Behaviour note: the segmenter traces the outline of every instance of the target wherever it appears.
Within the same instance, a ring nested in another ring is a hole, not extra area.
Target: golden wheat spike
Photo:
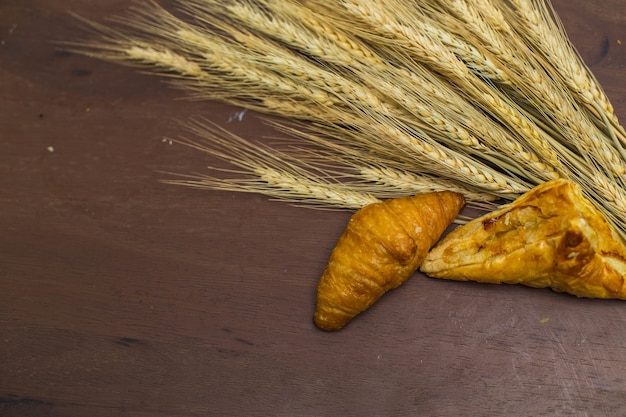
[[[489,201],[498,196],[510,199],[547,180],[560,177],[575,180],[622,234],[626,235],[626,168],[623,130],[601,88],[570,45],[547,0],[437,0],[430,2],[406,2],[391,0],[177,0],[181,14],[173,14],[152,2],[136,8],[127,16],[113,20],[112,27],[92,23],[91,27],[98,35],[92,41],[75,44],[75,48],[91,56],[151,70],[164,75],[195,98],[215,99],[287,118],[306,121],[310,133],[293,135],[291,148],[275,152],[246,141],[236,141],[235,153],[225,152],[219,134],[194,127],[194,134],[204,137],[211,154],[234,165],[244,179],[218,177],[186,182],[190,185],[261,192],[287,199],[347,207],[407,191],[440,187],[453,187],[476,201]],[[306,190],[289,184],[304,183]],[[547,49],[559,49],[550,57]]]

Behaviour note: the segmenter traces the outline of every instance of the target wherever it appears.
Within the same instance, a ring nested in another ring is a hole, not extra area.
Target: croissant
[[[626,289],[624,282],[626,271],[626,249],[622,240],[612,229],[602,214],[585,198],[578,184],[565,180],[554,180],[538,186],[508,205],[457,228],[440,241],[430,252],[419,269],[430,277],[458,280],[469,280],[490,283],[522,284],[539,288],[547,288],[581,297],[626,299]]]
[[[408,279],[417,269],[431,247],[457,216],[465,203],[464,197],[458,193],[443,191],[387,200],[383,202],[367,205],[352,216],[331,254],[327,265],[319,281],[317,288],[317,303],[313,321],[318,328],[329,331],[339,330],[352,320],[356,315],[368,308],[389,290],[397,287]]]

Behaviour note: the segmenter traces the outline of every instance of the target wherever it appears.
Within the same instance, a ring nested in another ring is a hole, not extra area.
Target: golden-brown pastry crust
[[[577,184],[566,180],[554,180],[536,187],[512,203],[459,227],[442,239],[430,252],[420,267],[421,271],[432,277],[459,280],[468,280],[491,283],[517,283],[535,287],[548,287],[560,292],[565,292],[581,297],[626,299],[626,289],[624,282],[626,271],[626,248],[622,240],[612,229],[604,217],[585,197]]]
[[[400,285],[413,274],[431,247],[456,217],[465,203],[463,196],[452,192],[437,192],[402,198],[392,199],[379,203],[368,205],[353,215],[331,254],[328,264],[318,283],[317,305],[314,317],[315,324],[322,330],[337,330],[343,327],[355,316],[369,307],[387,291]]]

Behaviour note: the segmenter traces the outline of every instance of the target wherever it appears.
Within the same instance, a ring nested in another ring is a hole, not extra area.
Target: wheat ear
[[[206,138],[202,145],[213,156],[235,166],[233,179],[203,176],[184,179],[188,185],[256,192],[318,206],[354,207],[388,196],[411,192],[406,182],[416,182],[413,190],[444,186],[462,190],[467,197],[485,201],[498,197],[511,199],[546,179],[564,177],[576,180],[622,234],[626,235],[626,198],[622,130],[602,99],[591,104],[588,93],[579,98],[523,29],[525,23],[514,14],[522,0],[435,0],[428,2],[357,0],[179,0],[183,16],[177,17],[156,5],[137,9],[129,16],[114,21],[123,27],[119,31],[93,25],[101,40],[77,46],[86,54],[160,72],[195,98],[217,99],[267,113],[308,121],[312,134],[297,136],[286,150],[258,145],[203,128],[191,128],[195,135]],[[582,85],[595,97],[597,90],[592,83]],[[576,76],[574,82],[587,82]]]
[[[610,126],[618,136],[622,144],[626,144],[626,137],[617,117],[614,113],[614,109],[603,89],[600,85],[569,40],[561,23],[549,2],[533,0],[512,0],[509,12],[515,13],[518,33],[529,43],[533,45],[542,56],[545,61],[549,63],[554,71],[569,88],[576,98],[586,105],[593,114],[598,118],[600,123],[604,123],[604,118],[608,119]]]
[[[542,113],[552,115],[560,130],[567,132],[565,140],[568,143],[580,142],[586,152],[590,152],[614,175],[621,178],[626,172],[626,163],[602,132],[587,118],[585,113],[577,109],[577,105],[568,93],[556,86],[552,78],[545,71],[545,67],[536,62],[536,56],[522,43],[515,38],[507,39],[491,27],[485,20],[483,11],[477,8],[487,2],[474,4],[464,0],[451,0],[441,3],[447,12],[439,14],[441,18],[447,20],[449,25],[455,26],[453,16],[461,22],[457,26],[468,29],[498,60],[513,69],[516,80],[514,85],[523,92],[522,100],[526,99]],[[515,44],[515,49],[508,46],[511,42]]]
[[[320,168],[309,171],[299,165],[289,162],[292,158],[260,143],[254,145],[240,137],[208,121],[196,120],[187,125],[190,132],[200,139],[172,139],[173,142],[184,144],[228,162],[237,169],[213,169],[237,174],[234,178],[218,178],[203,174],[189,175],[178,175],[180,179],[164,180],[168,183],[182,184],[199,188],[217,189],[227,191],[253,192],[270,196],[280,200],[320,207],[357,209],[379,200],[357,185],[342,184],[331,180],[332,175],[327,175]]]

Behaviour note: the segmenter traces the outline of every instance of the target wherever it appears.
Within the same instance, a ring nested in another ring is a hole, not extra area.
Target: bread
[[[397,287],[407,280],[416,270],[432,246],[457,216],[466,201],[461,194],[450,192],[433,192],[410,197],[392,199],[379,203],[367,205],[353,215],[331,254],[327,265],[318,283],[317,301],[314,322],[321,329],[329,331],[341,329],[358,314],[368,308],[389,290]]]
[[[584,197],[579,185],[567,180],[554,180],[536,187],[512,203],[457,228],[440,241],[430,252],[420,267],[421,271],[432,277],[465,281],[469,280],[490,283],[522,284],[533,287],[547,288],[581,297],[626,299],[624,280],[626,272],[626,248],[623,241],[612,229],[602,214]]]

